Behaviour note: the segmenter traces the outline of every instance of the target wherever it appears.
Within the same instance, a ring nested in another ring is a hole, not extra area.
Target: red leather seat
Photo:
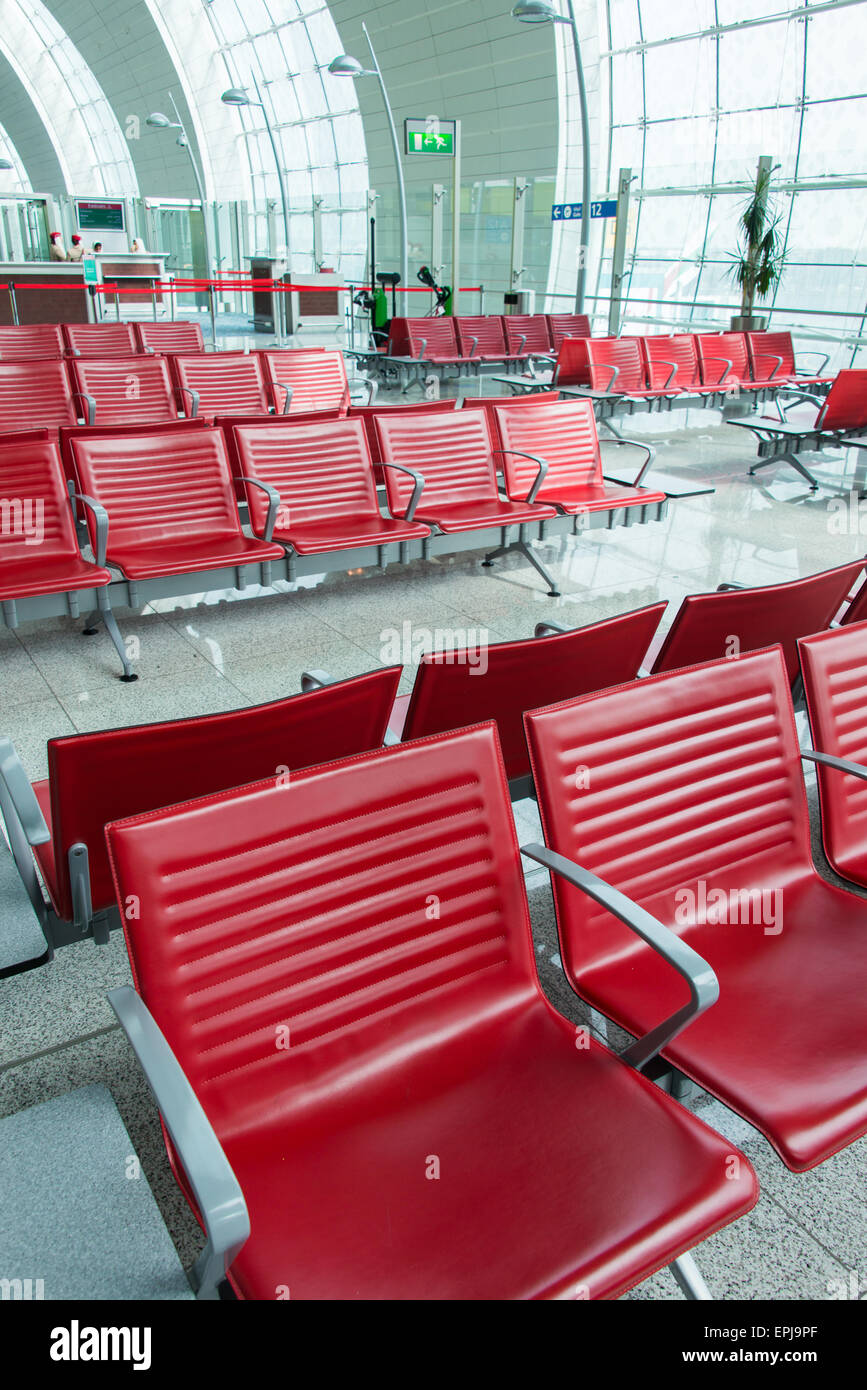
[[[560,387],[570,384],[573,373],[569,370],[572,362],[580,363],[583,355],[587,367],[580,374],[585,375],[592,390],[640,400],[664,397],[667,393],[656,385],[650,386],[640,338],[609,338],[568,340],[561,347],[562,367],[557,373],[556,382]]]
[[[716,334],[696,334],[695,338],[703,384],[710,386],[723,386],[731,388],[736,385],[749,388],[753,383],[745,333],[725,332]]]
[[[64,354],[64,344],[60,324],[44,324],[8,325],[0,326],[0,359],[61,359]]]
[[[412,413],[420,414],[451,412],[458,406],[458,398],[448,398],[440,400],[386,405],[379,404],[367,405],[349,405],[349,418],[361,418],[364,422],[371,459],[375,465],[381,464],[381,458],[375,424],[375,417],[379,414],[389,414],[394,411],[404,415]],[[380,480],[381,469],[376,471]],[[399,418],[396,413],[393,418]]]
[[[495,452],[503,449],[502,443],[497,422],[496,411],[500,408],[507,410],[524,407],[529,403],[537,404],[557,402],[560,398],[559,391],[555,390],[539,392],[532,395],[508,397],[494,396],[479,397],[463,396],[461,404],[463,409],[480,409],[485,411],[492,442]],[[498,464],[501,468],[503,464],[498,459]]]
[[[673,396],[679,394],[700,395],[713,395],[717,393],[713,386],[703,386],[695,336],[691,334],[649,335],[639,339],[645,362],[648,382],[652,388]]]
[[[821,385],[831,381],[833,377],[818,375],[798,370],[796,362],[791,333],[787,331],[764,332],[748,332],[746,336],[752,381],[783,385],[787,383],[795,383],[802,386]]]
[[[300,554],[315,554],[392,543],[431,535],[428,526],[380,515],[363,421],[350,419],[283,428],[266,424],[239,427],[234,430],[235,447],[243,474],[270,484],[278,491],[282,503],[273,535]],[[264,532],[268,511],[268,497],[258,488],[249,486],[247,496],[251,525],[258,534]]]
[[[536,353],[544,355],[551,354],[552,344],[548,321],[545,315],[541,314],[531,315],[502,315],[503,332],[510,355],[525,358]]]
[[[283,790],[266,783],[112,826],[107,836],[119,894],[148,902],[148,920],[126,925],[134,979],[210,1119],[244,1194],[252,1231],[228,1273],[239,1296],[271,1301],[286,1289],[293,1300],[611,1298],[752,1206],[758,1190],[746,1159],[727,1181],[732,1145],[595,1041],[576,1048],[574,1028],[544,998],[537,978],[517,843],[492,725],[300,772]]]
[[[77,436],[71,439],[72,458],[85,493],[103,504],[109,515],[107,563],[116,566],[131,580],[251,564],[284,557],[283,547],[243,535],[222,433],[214,428],[189,431],[117,436]]]
[[[455,321],[458,349],[464,357],[485,362],[503,362],[522,360],[518,355],[511,352],[507,344],[501,316],[496,315],[456,316]]]
[[[287,392],[282,387],[289,387],[292,394],[288,413],[293,415],[320,411],[337,412],[342,416],[346,415],[349,402],[349,391],[344,358],[341,351],[318,349],[304,349],[263,351],[259,354],[264,376],[270,390],[275,411],[283,414]]]
[[[867,763],[867,623],[862,622],[800,639],[798,643],[806,703],[815,750],[863,766]],[[829,862],[840,876],[861,886],[867,886],[867,781],[817,763],[816,767],[820,799],[823,847]]]
[[[136,338],[140,351],[158,354],[179,354],[186,355],[205,351],[201,326],[197,323],[185,321],[147,322],[143,321],[133,325]]]
[[[401,729],[403,741],[444,732],[489,719],[496,720],[508,780],[528,776],[530,768],[523,728],[523,714],[526,710],[635,679],[666,605],[662,602],[572,631],[472,648],[427,653],[421,658]],[[393,716],[389,726],[394,730],[396,722]]]
[[[107,585],[111,579],[109,571],[87,561],[80,554],[57,444],[35,435],[13,440],[0,440],[0,600],[7,601],[43,594],[91,589]]]
[[[665,501],[665,494],[649,488],[626,486],[607,481],[603,475],[600,450],[592,402],[581,400],[537,404],[538,397],[530,396],[521,410],[498,405],[494,411],[504,452],[502,461],[509,497],[528,497],[540,469],[534,458],[521,457],[522,452],[543,459],[549,468],[537,495],[539,501],[571,514],[658,504]]]
[[[388,354],[411,357],[439,366],[467,364],[470,360],[461,350],[456,335],[454,320],[450,315],[428,318],[396,317],[390,322]]]
[[[565,338],[570,337],[586,338],[591,336],[591,328],[589,316],[582,314],[547,314],[547,321],[553,353],[559,352],[560,347]]]
[[[0,360],[0,433],[30,431],[35,427],[57,428],[62,425],[75,425],[78,421],[78,411],[74,403],[66,363],[60,360],[22,361]]]
[[[197,430],[209,427],[209,422],[203,418],[190,420],[175,418],[171,423],[102,425],[98,423],[92,426],[77,425],[61,427],[59,431],[61,458],[66,478],[75,483],[77,490],[81,491],[80,480],[76,472],[71,443],[73,439],[85,436],[90,438],[105,437],[118,439],[139,438],[144,435],[159,434],[179,435],[191,429]]]
[[[103,829],[108,822],[233,787],[268,775],[279,784],[291,780],[300,766],[347,756],[381,745],[401,671],[395,666],[262,705],[209,715],[66,736],[48,740],[48,778],[33,785],[51,833],[50,841],[33,849],[57,916],[69,921],[73,914],[68,857],[73,845],[86,846],[93,912],[111,907],[114,894]]]
[[[867,903],[819,878],[811,858],[809,821],[787,671],[780,649],[771,649],[655,677],[525,716],[546,843],[625,893],[696,949],[719,977],[719,1001],[672,1039],[661,1055],[764,1133],[792,1170],[810,1169],[867,1131],[867,1020],[863,1005],[867,969]],[[684,1003],[684,984],[666,962],[602,907],[558,877],[554,886],[563,967],[580,996],[634,1035],[656,1026]],[[576,792],[576,766],[590,772]]]
[[[438,526],[442,532],[458,532],[542,519],[555,515],[552,507],[500,499],[497,487],[496,467],[484,413],[457,411],[438,414],[408,415],[396,419],[382,412],[375,417],[382,461],[404,465],[421,473],[425,484],[417,510],[418,519]],[[407,476],[392,469],[386,469],[386,488],[390,512],[399,517],[407,513],[414,485]]]
[[[222,352],[170,357],[171,368],[180,406],[186,415],[195,414],[210,416],[232,414],[265,415],[269,413],[269,392],[262,373],[259,353]]]
[[[781,643],[791,683],[799,676],[797,638],[827,628],[839,609],[847,593],[863,569],[863,561],[856,562],[783,584],[686,596],[652,664],[653,673],[671,670],[724,656],[733,658],[773,643]]]
[[[85,323],[63,324],[62,329],[65,347],[68,354],[102,358],[135,356],[139,351],[138,341],[132,324],[123,322],[106,322],[102,323]]]
[[[69,369],[80,412],[87,417],[91,408],[97,425],[171,423],[179,419],[166,358],[142,353],[134,357],[101,359],[87,358],[71,359]]]
[[[218,415],[213,418],[213,426],[222,430],[237,497],[240,502],[246,502],[246,490],[242,478],[243,470],[238,458],[235,437],[235,429],[240,426],[267,424],[276,427],[288,426],[293,428],[299,423],[316,423],[326,420],[341,418],[339,412],[335,411],[321,411],[292,415],[279,415],[269,416],[266,421],[261,414],[239,415]]]

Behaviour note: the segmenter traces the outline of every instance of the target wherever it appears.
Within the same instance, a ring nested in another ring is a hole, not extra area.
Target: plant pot
[[[761,315],[736,315],[731,317],[731,332],[765,331],[768,317]]]

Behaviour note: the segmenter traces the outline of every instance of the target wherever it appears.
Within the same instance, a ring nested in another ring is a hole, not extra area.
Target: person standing
[[[72,235],[71,240],[71,246],[66,259],[72,262],[79,262],[83,259],[84,253],[84,247],[80,235]]]
[[[50,234],[50,241],[49,258],[53,261],[67,261],[67,252],[60,233],[56,231]]]

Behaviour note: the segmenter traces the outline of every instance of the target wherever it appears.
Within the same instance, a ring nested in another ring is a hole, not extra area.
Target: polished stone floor
[[[72,619],[22,625],[15,634],[0,628],[0,733],[11,735],[32,778],[46,775],[45,740],[54,735],[246,706],[297,691],[302,670],[312,665],[346,677],[380,664],[389,630],[407,621],[416,629],[486,629],[491,641],[529,635],[542,617],[576,626],[666,598],[669,620],[684,594],[709,590],[726,580],[758,585],[795,578],[865,554],[867,504],[858,511],[856,458],[839,454],[815,460],[824,486],[814,494],[783,465],[749,479],[750,438],[709,411],[630,419],[625,431],[656,445],[659,466],[670,479],[712,487],[713,493],[673,501],[666,522],[554,541],[539,550],[562,584],[562,598],[550,599],[535,571],[511,557],[489,571],[473,553],[379,573],[333,574],[305,581],[295,592],[211,593],[118,614],[123,637],[138,639],[140,681],[128,686],[117,681],[116,655],[104,633],[85,640]],[[104,1081],[113,1092],[180,1254],[188,1263],[200,1245],[199,1233],[170,1175],[152,1101],[106,1002],[106,989],[130,979],[123,941],[115,933],[108,948],[85,944],[62,949],[52,965],[0,982],[0,1115],[94,1081]],[[695,1253],[715,1298],[828,1299],[867,1281],[866,1139],[806,1175],[790,1174],[761,1136],[713,1099],[700,1094],[688,1102],[713,1126],[745,1150],[757,1168],[763,1193],[754,1213],[713,1237]],[[541,982],[557,1006],[575,1020],[586,1016],[562,976],[547,875],[536,869],[528,878]],[[628,1296],[658,1299],[681,1297],[665,1270]],[[538,823],[532,802],[515,807],[520,840],[539,837]],[[626,474],[630,451],[606,444],[614,472]],[[401,688],[410,689],[413,669],[406,668]]]

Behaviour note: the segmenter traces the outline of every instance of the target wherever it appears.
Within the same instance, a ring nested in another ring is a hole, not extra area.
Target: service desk
[[[113,294],[110,290],[99,294],[99,311],[104,318],[115,318],[119,313],[120,319],[162,318],[168,313],[166,298],[158,287],[165,275],[165,256],[157,254],[133,254],[104,252],[96,255],[98,280],[102,283],[116,285],[121,294]]]
[[[6,326],[14,323],[13,298],[7,287],[13,284],[18,323],[23,324],[46,323],[86,323],[93,318],[92,301],[84,282],[84,271],[81,263],[45,262],[30,262],[18,263],[0,262],[0,324]]]

